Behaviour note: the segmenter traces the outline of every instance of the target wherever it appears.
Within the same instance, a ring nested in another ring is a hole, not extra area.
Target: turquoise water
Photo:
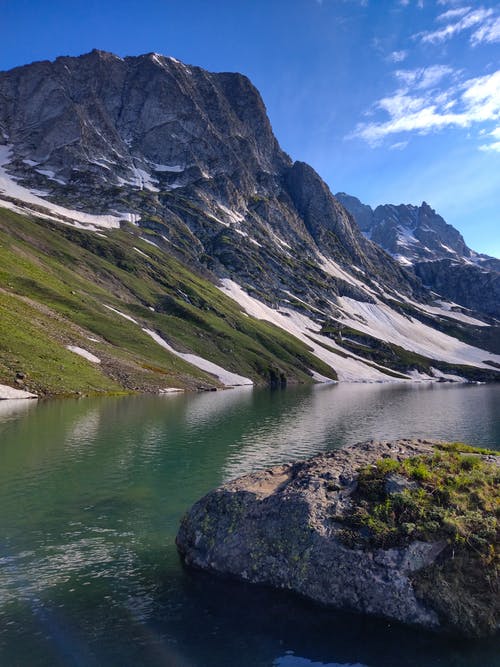
[[[499,640],[472,643],[449,640],[381,621],[323,609],[289,595],[185,570],[179,560],[173,543],[181,516],[195,500],[222,481],[251,470],[365,439],[413,436],[455,439],[500,448],[500,386],[453,386],[343,385],[273,391],[245,389],[189,396],[144,397],[71,400],[44,403],[0,401],[0,666],[153,667],[310,667],[359,665],[369,667],[500,667]]]

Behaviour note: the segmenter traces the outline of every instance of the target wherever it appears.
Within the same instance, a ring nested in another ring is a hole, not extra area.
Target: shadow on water
[[[297,457],[302,457],[364,439],[412,436],[458,439],[486,446],[498,446],[500,439],[500,386],[431,387],[347,385],[273,392],[245,390],[187,396],[150,397],[52,402],[0,412],[0,666],[154,667],[164,665],[183,667],[241,666],[312,667],[358,665],[370,667],[499,667],[499,640],[476,643],[458,642],[375,620],[323,609],[287,594],[187,571],[181,566],[173,543],[181,516],[196,499],[229,477]]]

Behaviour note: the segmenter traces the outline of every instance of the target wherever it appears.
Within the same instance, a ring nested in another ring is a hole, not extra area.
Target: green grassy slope
[[[306,345],[271,324],[246,316],[237,305],[206,279],[195,274],[166,252],[140,238],[140,230],[132,227],[126,230],[105,230],[100,234],[20,215],[0,208],[0,383],[22,387],[40,394],[65,394],[130,390],[151,391],[172,386],[188,388],[219,386],[215,378],[163,349],[142,331],[142,327],[156,331],[178,351],[195,353],[232,371],[253,379],[257,384],[311,381],[310,369],[335,379],[335,373],[310,353]],[[66,349],[66,345],[78,345],[101,359],[101,364],[92,363]],[[136,319],[136,324],[109,310],[106,304]]]

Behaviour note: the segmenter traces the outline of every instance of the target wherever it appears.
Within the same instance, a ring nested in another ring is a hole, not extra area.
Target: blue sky
[[[470,247],[500,257],[500,4],[485,0],[269,0],[0,0],[0,70],[61,55],[77,55],[98,47],[125,56],[155,51],[213,71],[239,71],[248,75],[261,92],[279,142],[292,158],[310,162],[335,192],[344,190],[368,203],[418,203],[425,200],[462,232]]]

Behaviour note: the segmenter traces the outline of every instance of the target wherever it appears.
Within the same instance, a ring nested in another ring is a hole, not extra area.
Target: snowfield
[[[274,310],[246,293],[238,284],[231,280],[223,279],[221,290],[233,299],[250,315],[258,319],[265,320],[290,333],[307,345],[316,357],[335,370],[340,381],[357,382],[380,382],[395,381],[390,376],[384,373],[383,366],[379,370],[367,365],[359,358],[346,358],[341,355],[347,353],[332,340],[320,334],[320,326],[308,317],[289,309]],[[323,346],[340,350],[338,355]]]
[[[339,297],[339,304],[346,315],[345,323],[354,328],[374,337],[400,346],[406,349],[430,358],[456,364],[467,364],[482,368],[492,368],[483,362],[490,361],[500,364],[500,356],[469,345],[434,329],[412,318],[408,318],[396,312],[383,303],[372,304],[365,302],[360,302],[347,297]]]
[[[69,345],[66,346],[68,350],[73,352],[84,358],[90,362],[100,364],[101,360],[97,357],[88,351],[83,348],[76,346]]]
[[[463,364],[492,370],[484,361],[500,362],[500,355],[496,355],[469,345],[436,330],[412,318],[404,317],[382,303],[373,304],[362,302],[346,297],[340,297],[339,304],[345,315],[341,322],[373,337],[398,345],[406,349],[430,358],[455,364]],[[314,354],[337,372],[340,381],[371,382],[404,381],[395,379],[384,373],[384,367],[374,368],[368,365],[360,358],[344,358],[325,348],[338,349],[340,354],[345,354],[345,350],[330,339],[320,334],[320,325],[304,315],[288,309],[275,310],[252,297],[232,280],[224,279],[220,289],[238,303],[247,314],[272,323],[295,336],[312,348]],[[407,375],[408,379],[419,380],[431,380],[446,379],[456,381],[464,381],[458,376],[446,375],[437,371],[431,376],[421,377]]]

